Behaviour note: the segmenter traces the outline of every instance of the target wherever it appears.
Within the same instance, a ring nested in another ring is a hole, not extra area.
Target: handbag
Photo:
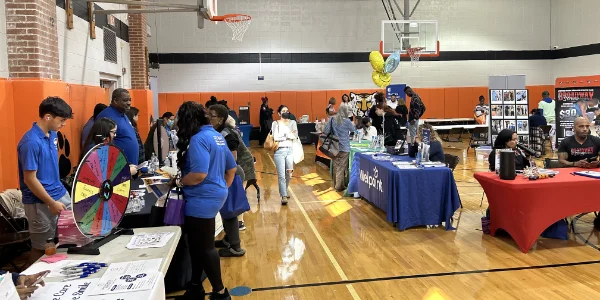
[[[274,139],[272,132],[270,130],[265,140],[264,144],[263,144],[265,149],[271,151],[276,151],[279,147],[279,142],[275,142]],[[277,126],[279,126],[278,124]]]
[[[298,164],[300,162],[304,160],[304,154],[303,147],[301,143],[299,138],[296,138],[293,142],[292,153],[293,151],[293,158],[294,164]]]
[[[333,117],[330,120],[330,133],[326,135],[324,133],[320,135],[319,139],[321,143],[319,150],[324,154],[331,158],[333,158],[337,156],[339,152],[340,147],[339,142],[339,138],[335,135],[333,127]]]
[[[167,200],[165,206],[165,213],[163,221],[165,225],[183,225],[185,217],[185,202],[182,192],[180,188],[170,189],[167,195]]]
[[[227,197],[223,206],[219,211],[221,215],[222,219],[231,219],[236,217],[245,212],[250,210],[250,206],[244,188],[243,183],[239,175],[235,175],[234,179],[231,186],[229,188]]]

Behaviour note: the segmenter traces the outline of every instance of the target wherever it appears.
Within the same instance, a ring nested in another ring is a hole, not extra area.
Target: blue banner
[[[366,198],[376,206],[386,212],[388,211],[388,205],[390,196],[389,193],[390,190],[388,178],[390,174],[388,170],[373,163],[373,160],[368,157],[362,157],[366,159],[360,159],[360,166],[358,186],[358,191],[360,195]]]
[[[388,101],[390,100],[392,95],[396,95],[397,99],[401,99],[405,101],[406,103],[406,95],[404,91],[404,89],[406,86],[406,84],[395,84],[387,86],[386,91],[386,98]]]

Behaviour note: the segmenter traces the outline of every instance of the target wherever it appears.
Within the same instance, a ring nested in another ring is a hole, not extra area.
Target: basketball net
[[[419,66],[419,61],[422,51],[425,48],[421,47],[416,47],[414,48],[409,48],[408,47],[407,52],[411,59],[411,66]]]
[[[249,15],[239,14],[233,14],[229,15],[225,15],[223,21],[229,26],[233,33],[232,40],[242,41],[244,35],[251,23],[251,18]]]

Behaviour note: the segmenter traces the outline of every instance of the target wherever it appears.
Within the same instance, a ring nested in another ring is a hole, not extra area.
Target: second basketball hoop
[[[222,16],[215,16],[210,20],[215,21],[223,21],[229,26],[233,33],[232,40],[242,41],[245,33],[249,27],[251,23],[251,16],[243,14],[230,14]]]

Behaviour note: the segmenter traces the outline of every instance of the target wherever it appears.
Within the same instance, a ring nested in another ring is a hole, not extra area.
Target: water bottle
[[[159,165],[159,161],[158,158],[154,152],[153,152],[150,163],[150,169],[151,173],[155,173],[158,169]]]
[[[422,145],[419,145],[417,149],[416,158],[416,162],[417,166],[421,165],[421,163]]]

